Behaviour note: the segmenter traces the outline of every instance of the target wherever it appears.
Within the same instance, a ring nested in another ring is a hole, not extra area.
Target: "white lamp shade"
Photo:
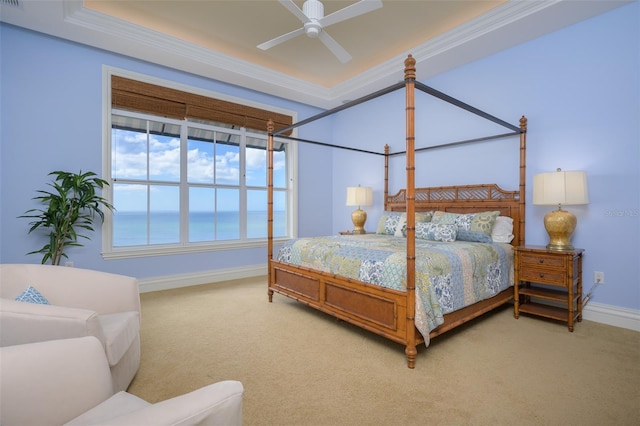
[[[372,188],[368,187],[363,187],[360,186],[356,187],[347,187],[346,206],[368,206],[372,205]]]
[[[589,204],[588,196],[586,172],[582,171],[563,171],[560,169],[554,172],[543,173],[535,175],[533,181],[533,205],[570,205]]]

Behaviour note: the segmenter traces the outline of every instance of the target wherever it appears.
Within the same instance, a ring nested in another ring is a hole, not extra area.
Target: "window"
[[[267,137],[266,132],[200,118],[185,117],[181,119],[110,106],[109,111],[109,132],[105,153],[108,158],[105,164],[111,186],[105,195],[112,202],[116,209],[103,226],[103,251],[106,258],[208,250],[264,245],[267,237]],[[274,238],[291,238],[295,218],[293,180],[295,146],[284,140],[275,140],[274,145]]]

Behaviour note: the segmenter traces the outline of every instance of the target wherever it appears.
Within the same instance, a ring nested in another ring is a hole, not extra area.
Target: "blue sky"
[[[114,178],[114,201],[118,211],[146,211],[146,186],[140,185],[118,183],[124,179],[136,179],[145,180],[148,172],[150,179],[176,184],[180,179],[180,139],[175,137],[150,134],[147,151],[147,133],[122,130],[112,130],[112,178]],[[240,181],[240,158],[238,145],[220,143],[214,144],[206,141],[190,140],[187,149],[187,167],[188,181],[192,183],[238,185]],[[218,210],[238,211],[238,191],[233,189],[220,189],[216,192],[210,188],[197,187],[190,190],[190,211],[205,211],[214,209],[216,200]],[[266,187],[266,150],[250,148],[246,152],[246,186]],[[179,192],[176,186],[158,184],[151,188],[151,206],[152,210],[177,211],[179,203]],[[286,176],[284,152],[274,152],[274,187],[284,187]],[[249,211],[266,211],[266,191],[249,191],[247,203]],[[274,210],[284,210],[285,198],[276,194],[274,201]],[[239,140],[238,135],[222,134],[234,143]]]

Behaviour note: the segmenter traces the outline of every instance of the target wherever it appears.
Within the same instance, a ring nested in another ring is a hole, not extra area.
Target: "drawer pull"
[[[544,259],[540,258],[539,261],[540,264],[544,263]]]
[[[544,278],[544,273],[540,273],[539,276],[540,278]]]

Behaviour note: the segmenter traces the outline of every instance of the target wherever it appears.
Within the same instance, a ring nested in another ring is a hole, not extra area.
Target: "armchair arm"
[[[186,394],[169,399],[108,420],[103,424],[111,426],[124,426],[148,424],[157,425],[178,425],[182,426],[197,425],[213,425],[242,426],[242,411],[243,385],[237,381],[228,380],[215,383]]]
[[[45,305],[22,302],[2,298],[0,302],[0,322],[2,326],[0,333],[0,346],[6,346],[61,339],[89,336],[97,337],[104,349],[106,340],[96,312],[90,310],[50,305]]]
[[[0,370],[2,378],[0,392],[0,423],[4,425],[29,425],[62,424],[76,417],[112,396],[112,381],[110,371],[101,344],[93,337],[59,340],[12,346],[0,348]]]

